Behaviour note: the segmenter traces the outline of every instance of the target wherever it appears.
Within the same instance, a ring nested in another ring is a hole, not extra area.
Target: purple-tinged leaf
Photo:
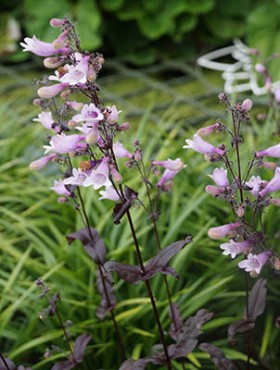
[[[237,370],[237,368],[231,360],[227,359],[222,351],[217,347],[211,344],[207,343],[202,343],[197,347],[201,350],[210,354],[212,361],[215,365],[217,369],[218,370]]]
[[[168,352],[171,359],[175,359],[178,358],[183,357],[192,352],[196,348],[198,341],[198,337],[200,334],[202,325],[208,321],[213,317],[213,313],[211,313],[204,309],[200,309],[196,314],[196,315],[189,318],[187,320],[182,326],[182,328],[178,334],[178,338],[177,343],[172,345],[168,346]]]
[[[106,262],[104,266],[107,271],[113,271],[117,273],[122,279],[131,284],[137,284],[142,281],[150,280],[156,273],[161,273],[165,275],[170,274],[177,278],[178,276],[174,269],[167,266],[170,259],[175,255],[187,244],[191,242],[191,237],[188,236],[185,240],[178,241],[161,250],[155,257],[145,264],[145,271],[141,271],[140,266],[133,266],[121,263],[121,262],[110,261]]]
[[[83,360],[84,354],[87,346],[89,342],[92,338],[89,334],[85,333],[82,333],[75,341],[73,355],[74,358],[77,363],[81,363]]]
[[[100,264],[105,264],[106,250],[103,240],[100,238],[98,233],[96,229],[92,228],[83,228],[66,236],[67,239],[70,245],[74,240],[80,240],[82,243],[87,254],[92,258],[95,263]]]
[[[252,289],[249,293],[248,302],[248,318],[247,316],[247,312],[246,308],[242,319],[232,323],[228,329],[228,341],[232,341],[234,337],[237,333],[241,333],[252,330],[255,326],[255,321],[257,317],[263,313],[265,307],[266,295],[267,290],[265,286],[266,282],[266,279],[260,278],[254,285]]]
[[[70,370],[76,367],[77,365],[71,358],[70,360],[62,361],[59,362],[54,365],[51,369],[52,370]]]
[[[265,286],[266,284],[266,279],[260,278],[254,285],[250,293],[249,292],[248,305],[248,315],[250,319],[256,320],[256,318],[262,314],[265,308],[266,300],[266,294],[267,290]],[[246,311],[244,315],[246,318]]]
[[[16,370],[16,366],[12,361],[5,357],[3,357],[3,359],[0,356],[0,370],[7,370],[7,365],[9,369],[10,370]],[[4,359],[4,361],[2,360]]]
[[[137,266],[133,266],[125,264],[120,262],[112,261],[107,261],[104,266],[107,272],[108,271],[113,271],[117,273],[123,280],[131,284],[135,284],[139,283],[142,279],[143,274],[141,272],[140,268]]]
[[[181,317],[179,307],[177,303],[171,302],[171,304],[169,306],[169,317],[170,317],[172,321],[169,332],[170,337],[176,341],[178,340],[178,335],[181,330],[183,325],[183,321]]]
[[[250,320],[244,319],[243,319],[235,322],[228,326],[228,341],[232,341],[234,337],[237,333],[241,333],[252,330],[255,326],[255,322]]]
[[[100,306],[97,308],[96,313],[97,317],[101,320],[103,320],[108,312],[109,312],[115,307],[116,301],[113,286],[113,282],[112,277],[110,272],[107,272],[103,271],[101,276],[100,271],[99,269],[97,272],[97,278],[96,282],[98,291],[100,293],[101,299]]]
[[[119,369],[120,370],[144,370],[149,363],[153,363],[155,365],[162,365],[166,362],[161,360],[155,357],[147,357],[137,360],[135,360],[129,359],[124,362]]]

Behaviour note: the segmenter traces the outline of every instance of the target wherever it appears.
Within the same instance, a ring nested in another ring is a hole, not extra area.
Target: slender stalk
[[[158,328],[164,352],[167,362],[166,366],[168,370],[172,370],[172,367],[171,360],[168,353],[167,345],[165,340],[164,333],[160,320],[159,313],[156,304],[155,299],[153,295],[149,280],[146,280],[145,283],[146,288],[151,302],[154,313],[155,318]],[[131,216],[130,212],[128,209],[127,212],[126,212],[131,232],[133,238],[138,260],[141,270],[144,274],[145,272],[145,266],[144,266],[142,257],[136,233]]]
[[[2,361],[6,368],[6,370],[10,370],[10,368],[7,362],[6,361],[6,360],[2,353],[0,351],[0,357]]]
[[[66,340],[68,344],[69,349],[72,356],[73,356],[73,347],[72,342],[66,330],[60,314],[57,308],[56,310],[56,315],[58,319],[59,323],[64,334]]]
[[[115,317],[114,310],[113,308],[110,312],[112,322],[113,322],[116,338],[121,352],[122,360],[125,360],[126,358],[124,347],[121,335],[120,336],[120,331]],[[78,186],[77,191],[77,192],[79,200],[81,207],[82,219],[85,223],[85,225],[88,231],[90,239],[93,241],[93,236],[91,230],[88,216],[85,207],[84,201],[80,190]],[[108,305],[110,307],[111,303],[107,289],[106,284],[104,280],[104,276],[101,265],[99,264],[98,263],[98,267],[105,295]]]
[[[247,354],[246,369],[247,370],[251,369],[250,368],[251,349],[252,343],[252,338],[251,331],[248,331],[246,337]],[[249,317],[249,292],[248,281],[248,277],[246,273],[245,275],[245,289],[246,295],[245,299],[246,307],[246,318],[248,321]]]

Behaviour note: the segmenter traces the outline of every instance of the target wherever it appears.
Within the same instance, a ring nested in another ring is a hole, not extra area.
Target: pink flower
[[[168,159],[164,161],[152,161],[152,165],[156,166],[160,166],[166,168],[164,169],[168,169],[172,171],[179,171],[186,167],[180,158],[176,158],[175,160]]]
[[[42,98],[49,99],[57,95],[70,85],[63,83],[59,83],[49,86],[44,86],[40,88],[39,89],[37,92],[40,97]]]
[[[157,185],[157,187],[162,188],[164,188],[164,185],[168,182],[173,178],[174,178],[179,171],[174,171],[167,169],[163,172],[163,174],[161,178],[158,182]]]
[[[214,124],[206,127],[200,128],[197,132],[198,135],[201,136],[206,136],[212,133],[221,127],[221,124],[217,122],[217,123]]]
[[[278,158],[280,157],[280,143],[276,145],[275,145],[263,150],[256,152],[256,157],[260,157],[267,156],[271,157]]]
[[[223,168],[217,168],[213,171],[212,175],[208,175],[216,184],[217,185],[221,187],[227,187],[229,184],[227,176],[227,170],[226,170]]]
[[[241,226],[240,222],[237,221],[237,222],[216,227],[210,228],[208,231],[208,236],[212,239],[219,239],[224,237],[229,234],[236,229]]]
[[[252,100],[248,98],[249,99],[245,99],[242,103],[241,107],[243,111],[248,112],[252,109],[253,104]]]
[[[73,119],[76,122],[83,122],[92,124],[97,123],[102,120],[104,119],[103,115],[98,107],[94,106],[96,105],[92,103],[88,104],[84,104],[83,109],[82,107],[81,113],[74,116]]]
[[[213,196],[217,196],[222,194],[226,191],[225,190],[223,187],[211,186],[213,185],[208,185],[205,187],[205,191],[209,194]]]
[[[280,189],[280,167],[277,167],[275,171],[274,177],[268,182],[264,189],[259,192],[259,196],[262,197],[263,197],[268,193],[276,191]]]
[[[238,263],[238,266],[243,269],[247,272],[255,272],[253,273],[259,274],[262,268],[267,261],[271,256],[272,255],[271,251],[266,251],[256,255],[254,255],[250,253],[249,254],[246,259]]]
[[[247,253],[249,250],[250,245],[252,244],[250,241],[246,240],[240,242],[236,242],[232,239],[230,239],[230,242],[221,244],[220,247],[223,251],[223,254],[226,255],[231,255],[231,258],[235,258],[236,256],[237,255],[243,253]]]
[[[197,134],[196,134],[193,136],[193,140],[186,139],[186,143],[189,144],[182,147],[188,149],[192,149],[197,152],[203,154],[217,154],[221,156],[225,154],[225,151],[221,149],[215,147],[211,144],[205,141]]]
[[[110,180],[109,177],[110,172],[109,171],[109,164],[110,158],[105,156],[100,163],[97,168],[92,170],[85,181],[84,180],[83,186],[87,187],[92,185],[94,189],[98,189],[103,186],[107,187],[112,185]]]
[[[24,42],[21,42],[20,45],[24,48],[23,51],[27,51],[31,52],[36,55],[46,57],[51,56],[57,54],[65,54],[69,52],[69,48],[65,47],[58,48],[54,47],[52,43],[49,43],[41,41],[34,36],[33,35],[33,39],[28,37],[24,38]]]
[[[251,194],[255,197],[257,197],[264,182],[260,177],[261,176],[252,176],[248,182],[246,182],[246,185],[251,188],[250,190]]]
[[[52,116],[52,114],[53,113],[44,111],[39,114],[38,113],[38,118],[34,118],[33,121],[35,122],[39,122],[46,128],[51,130],[53,127],[54,122]]]
[[[259,63],[258,62],[255,66],[255,70],[259,73],[263,74],[266,73],[267,69],[266,68],[263,64]]]
[[[53,153],[53,154],[48,155],[34,161],[29,164],[29,168],[32,170],[39,170],[43,168],[51,161],[57,157],[57,155]]]
[[[43,62],[44,66],[49,69],[53,69],[58,67],[64,63],[65,62],[63,58],[59,57],[48,57],[43,60]]]
[[[79,168],[80,169],[77,169],[73,168],[72,172],[72,176],[68,177],[67,178],[63,180],[63,184],[68,185],[84,186],[84,183],[88,177],[86,173]]]
[[[63,133],[59,135],[55,135],[51,140],[49,146],[44,146],[45,150],[46,149],[45,153],[52,152],[60,154],[64,154],[68,153],[79,152],[83,151],[87,148],[87,144],[84,142],[85,136],[83,135],[66,135]]]
[[[121,111],[118,111],[115,105],[114,105],[110,107],[106,107],[106,118],[109,124],[113,124],[117,122],[118,120],[118,116]]]
[[[66,196],[70,196],[71,194],[71,192],[66,188],[64,183],[63,180],[58,180],[54,181],[54,186],[49,189],[54,190],[57,194]]]
[[[98,198],[101,200],[104,199],[108,199],[113,201],[117,201],[120,200],[118,193],[116,191],[113,186],[108,186],[104,188],[106,189],[104,190],[100,190],[99,193],[102,196]]]
[[[128,151],[123,145],[121,142],[118,141],[113,144],[113,149],[114,153],[117,158],[132,158],[133,156],[133,154]]]

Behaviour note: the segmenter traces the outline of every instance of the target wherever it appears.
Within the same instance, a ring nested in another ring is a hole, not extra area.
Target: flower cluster
[[[232,259],[239,255],[245,255],[245,259],[238,263],[238,266],[253,275],[259,274],[263,266],[269,261],[273,263],[278,259],[267,246],[264,229],[258,232],[258,228],[262,228],[261,216],[264,208],[271,204],[280,205],[280,199],[273,199],[269,196],[280,188],[280,169],[275,162],[265,162],[264,157],[280,158],[280,143],[269,148],[255,152],[246,170],[242,174],[242,159],[240,154],[241,132],[242,127],[249,122],[249,112],[252,107],[251,99],[246,99],[232,107],[226,94],[220,94],[219,99],[226,104],[231,115],[233,128],[219,122],[198,130],[191,140],[187,139],[184,148],[193,150],[204,155],[207,160],[213,163],[221,163],[225,166],[217,167],[209,176],[213,181],[215,185],[207,185],[205,191],[213,197],[225,200],[234,214],[234,222],[209,229],[208,236],[212,239],[220,239],[228,237],[229,241],[220,245],[224,255],[230,255]],[[230,150],[223,144],[216,147],[202,139],[202,136],[209,135],[216,131],[229,133],[231,140],[231,146],[235,149],[236,162],[230,158]],[[270,181],[262,180],[260,176],[251,175],[252,169],[262,167],[274,170],[274,174]]]
[[[102,54],[85,52],[81,48],[72,23],[67,19],[51,19],[50,26],[61,28],[61,34],[51,43],[40,41],[34,36],[25,38],[21,45],[24,49],[38,56],[44,57],[44,64],[46,68],[55,70],[52,74],[40,82],[41,86],[38,90],[38,98],[33,102],[43,110],[33,121],[38,122],[48,130],[49,143],[43,147],[45,151],[44,156],[30,163],[30,168],[34,170],[43,168],[50,162],[56,162],[66,167],[63,178],[56,180],[51,188],[60,196],[59,201],[64,203],[69,197],[73,197],[76,187],[89,187],[100,191],[100,199],[109,199],[115,201],[124,201],[124,194],[118,185],[123,181],[118,169],[117,158],[127,158],[131,161],[139,161],[139,150],[132,154],[118,141],[114,141],[118,133],[129,130],[129,122],[119,123],[119,116],[121,112],[114,106],[103,106],[98,95],[99,88],[96,83],[97,76],[104,62]],[[157,187],[165,190],[169,190],[170,180],[185,166],[178,157],[175,161],[170,160],[153,163],[166,169],[158,183]],[[77,96],[82,96],[87,102],[77,100]]]

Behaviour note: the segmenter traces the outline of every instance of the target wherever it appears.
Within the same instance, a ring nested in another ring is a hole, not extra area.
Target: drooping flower
[[[62,154],[79,152],[83,151],[87,148],[87,144],[84,142],[85,136],[83,135],[75,135],[77,134],[70,135],[65,135],[64,133],[53,136],[49,144],[51,144],[43,147],[46,149],[45,153],[53,152],[55,153]]]
[[[54,160],[57,156],[55,153],[53,153],[46,156],[40,158],[34,161],[29,164],[29,168],[32,170],[39,170],[45,167],[50,161]]]
[[[206,136],[212,133],[220,128],[221,128],[221,124],[218,122],[216,122],[216,123],[206,127],[200,128],[197,132],[198,135],[201,136]]]
[[[277,167],[275,171],[274,176],[266,185],[263,190],[260,191],[259,194],[260,197],[263,197],[268,193],[276,191],[280,189],[280,167]]]
[[[221,167],[222,168],[217,168],[213,171],[212,175],[208,175],[216,184],[217,185],[221,187],[227,187],[229,184],[227,176],[227,170]]]
[[[152,165],[156,166],[160,166],[170,170],[173,171],[179,171],[186,167],[186,166],[179,157],[174,160],[168,159],[164,161],[152,161]]]
[[[54,183],[53,187],[50,188],[50,189],[55,191],[57,194],[66,196],[70,196],[71,194],[71,193],[66,187],[63,180],[61,179],[59,180],[55,180]]]
[[[49,86],[44,86],[38,89],[37,94],[42,98],[49,99],[54,97],[60,93],[66,88],[70,85],[67,83],[59,83]]]
[[[24,38],[24,42],[19,43],[23,48],[24,53],[26,51],[31,52],[36,55],[44,57],[48,57],[57,54],[66,54],[69,52],[69,48],[64,46],[59,48],[57,48],[51,43],[41,41],[34,36],[32,38],[28,37]]]
[[[261,157],[266,156],[277,158],[280,158],[280,143],[276,145],[275,145],[263,150],[256,152],[256,156],[257,158]]]
[[[196,133],[193,137],[193,140],[187,139],[186,140],[187,145],[183,146],[183,148],[190,149],[192,149],[197,152],[203,154],[217,154],[221,156],[225,154],[225,150],[218,148],[215,147],[211,144],[205,141],[197,134]]]
[[[235,258],[237,254],[246,253],[248,252],[251,245],[252,244],[251,241],[245,240],[240,242],[236,242],[232,239],[230,239],[229,243],[224,243],[220,245],[220,247],[223,251],[223,253],[221,254],[227,255],[231,255],[231,258]]]
[[[224,237],[229,234],[236,229],[242,225],[238,221],[233,223],[211,228],[208,231],[208,236],[212,239],[219,239]]]
[[[133,156],[133,154],[128,151],[123,145],[121,142],[118,141],[113,144],[113,149],[114,153],[117,158],[130,158],[130,160]]]
[[[52,117],[52,114],[53,113],[44,111],[38,114],[38,118],[34,118],[33,121],[35,122],[39,122],[46,128],[51,130],[53,127],[54,121]]]
[[[271,251],[266,251],[259,254],[258,255],[249,253],[246,259],[238,263],[238,266],[243,269],[247,272],[253,272],[257,274],[259,274],[260,273],[262,268],[271,256],[272,255]]]

